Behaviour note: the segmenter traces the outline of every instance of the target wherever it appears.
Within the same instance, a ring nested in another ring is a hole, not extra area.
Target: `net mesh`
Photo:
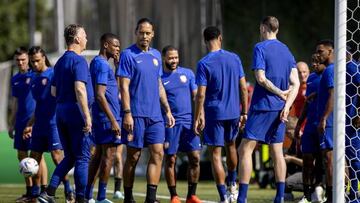
[[[360,98],[359,100],[360,91],[359,84],[360,86],[359,58],[360,54],[359,50],[360,38],[360,4],[358,0],[347,0],[347,56],[346,75],[346,133],[345,142],[346,148],[345,152],[346,162],[346,178],[347,182],[346,189],[346,198],[347,202],[357,202],[357,199],[360,198],[360,193],[358,193],[360,173],[360,132],[358,123],[359,121],[360,105]]]

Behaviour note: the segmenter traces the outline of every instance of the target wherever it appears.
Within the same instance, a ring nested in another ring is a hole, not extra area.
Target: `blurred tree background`
[[[259,23],[264,16],[271,15],[278,17],[280,24],[279,40],[287,44],[297,60],[309,61],[317,40],[325,38],[333,38],[334,14],[334,1],[322,0],[313,1],[307,0],[279,0],[275,1],[261,0],[189,0],[185,1],[177,0],[124,0],[120,1],[114,0],[80,0],[72,1],[64,0],[65,24],[76,22],[87,26],[89,40],[88,49],[97,49],[97,40],[102,33],[111,31],[119,34],[122,39],[123,48],[130,44],[132,39],[132,32],[124,33],[124,19],[118,16],[124,13],[128,16],[135,12],[137,18],[125,18],[133,24],[125,24],[125,29],[133,30],[133,25],[139,17],[148,16],[154,20],[158,30],[170,29],[169,34],[156,35],[160,38],[167,39],[162,41],[158,38],[154,42],[154,47],[160,48],[167,43],[175,43],[170,37],[179,38],[180,42],[174,45],[181,47],[183,65],[195,69],[197,60],[206,53],[201,37],[203,27],[212,24],[222,28],[224,37],[224,48],[238,53],[242,60],[249,79],[253,80],[250,70],[253,46],[259,41]],[[9,60],[15,48],[19,46],[29,46],[29,0],[0,0],[0,61]],[[55,0],[36,0],[36,31],[41,32],[41,44],[49,53],[57,50],[55,39],[56,27]],[[166,17],[171,18],[189,18],[186,22],[172,25],[167,25]],[[203,12],[200,7],[206,5],[206,17],[205,21],[198,20],[199,13]],[[182,34],[187,32],[187,36],[182,38]],[[183,58],[192,58],[187,61]],[[189,24],[192,20],[194,25]],[[218,4],[220,9],[216,10]]]

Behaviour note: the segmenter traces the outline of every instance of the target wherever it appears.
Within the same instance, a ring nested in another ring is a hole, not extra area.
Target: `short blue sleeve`
[[[116,76],[129,78],[130,79],[133,77],[134,67],[133,61],[131,56],[130,53],[124,52],[122,52],[120,56],[119,68],[117,69]]]
[[[190,70],[189,71],[189,77],[188,75],[189,79],[190,87],[191,91],[193,91],[197,89],[198,88],[195,81],[195,77],[194,73]]]
[[[255,70],[260,69],[265,70],[265,61],[263,51],[258,47],[260,46],[255,46],[255,48],[253,54],[253,61],[252,70]]]
[[[99,84],[103,85],[107,85],[108,79],[108,68],[106,64],[102,63],[100,63],[96,72],[95,79],[95,84],[97,85]]]
[[[239,79],[240,79],[245,76],[245,75],[241,61],[239,57],[239,56],[236,55],[236,59],[238,64],[239,70]]]
[[[329,89],[334,87],[334,82],[333,71],[326,71],[327,74],[325,76],[325,82],[327,83],[325,83],[327,88]]]
[[[207,80],[206,67],[200,62],[199,61],[197,68],[196,80],[196,84],[199,86],[207,86]]]
[[[74,80],[77,81],[81,81],[85,83],[86,84],[88,80],[89,72],[88,65],[85,59],[83,58],[79,60],[75,63],[74,70]]]

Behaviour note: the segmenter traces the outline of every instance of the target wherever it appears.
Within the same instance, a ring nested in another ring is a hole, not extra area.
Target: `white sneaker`
[[[297,203],[312,203],[306,199],[305,196]]]
[[[229,203],[235,203],[237,202],[238,192],[237,186],[236,183],[233,184],[227,187],[226,197]]]
[[[228,199],[225,199],[225,201],[219,201],[219,203],[229,203]]]
[[[107,199],[106,199],[99,201],[97,199],[95,203],[113,203],[113,202]]]
[[[97,202],[93,199],[89,199],[91,200],[87,200],[87,203],[93,203]]]
[[[322,186],[317,186],[314,191],[311,195],[311,201],[314,203],[320,203],[325,202],[324,198],[325,194],[325,192]]]
[[[116,191],[113,196],[113,199],[124,199],[124,196],[122,192],[118,191]]]

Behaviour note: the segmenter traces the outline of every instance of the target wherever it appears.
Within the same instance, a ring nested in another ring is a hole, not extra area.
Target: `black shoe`
[[[67,193],[65,193],[65,195],[66,203],[75,203],[75,194],[71,191]]]
[[[132,198],[129,200],[125,198],[124,201],[124,203],[136,203],[136,201]]]
[[[41,193],[39,197],[37,198],[40,203],[56,203],[55,198],[54,196],[49,196],[46,192],[42,192],[44,193]]]

